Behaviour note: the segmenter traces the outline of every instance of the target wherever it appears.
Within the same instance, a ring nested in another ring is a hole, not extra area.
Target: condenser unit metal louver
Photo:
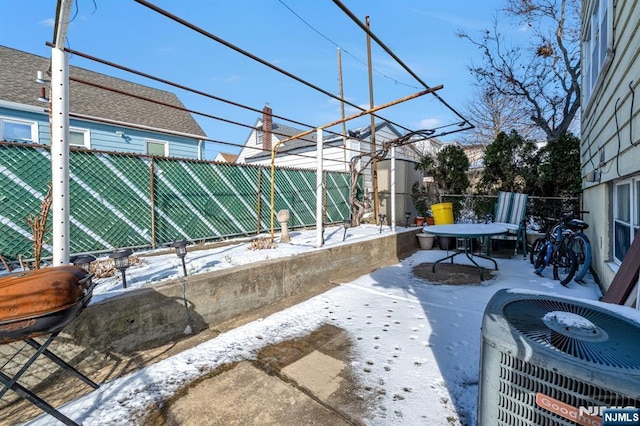
[[[603,407],[640,407],[640,323],[596,304],[546,295],[525,293],[514,290],[499,290],[486,306],[482,327],[478,413],[478,424],[482,426],[567,425],[599,425]]]

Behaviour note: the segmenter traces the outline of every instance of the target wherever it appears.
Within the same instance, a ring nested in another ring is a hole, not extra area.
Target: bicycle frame
[[[588,226],[584,221],[573,219],[567,222],[567,227],[571,233],[570,247],[574,248],[577,245],[581,244],[576,242],[579,240],[583,243],[583,250],[574,250],[577,256],[581,256],[578,263],[578,269],[576,272],[574,279],[576,282],[581,283],[589,270],[592,258],[592,248],[588,237],[584,234],[583,230],[588,228]]]
[[[576,272],[578,264],[576,256],[571,247],[571,235],[566,232],[564,215],[553,228],[546,233],[544,244],[537,256],[534,266],[535,268],[534,273],[541,276],[544,269],[549,265],[553,264],[554,268],[554,278],[560,281],[562,285],[567,285],[573,278]]]
[[[545,244],[542,250],[545,254],[543,263],[536,269],[535,274],[540,275],[547,265],[549,266],[553,254],[557,252],[560,246],[564,241],[562,225],[555,226],[555,236],[551,237],[554,233],[548,230]]]

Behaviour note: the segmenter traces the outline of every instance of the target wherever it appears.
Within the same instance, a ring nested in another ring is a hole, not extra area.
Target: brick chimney
[[[263,109],[262,128],[263,136],[262,134],[263,149],[271,152],[272,146],[272,109],[270,108],[269,103],[266,103]]]

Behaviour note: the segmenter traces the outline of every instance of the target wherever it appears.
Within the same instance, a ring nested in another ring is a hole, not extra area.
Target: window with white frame
[[[612,41],[613,0],[594,0],[586,23],[587,27],[584,35],[582,52],[583,70],[583,81],[582,88],[584,100],[584,105],[587,105],[606,62],[610,58],[612,50]]]
[[[88,129],[84,129],[71,127],[69,129],[69,145],[72,146],[82,147],[86,148],[90,148],[90,133]]]
[[[0,117],[0,140],[13,141],[18,142],[33,143],[37,142],[37,122],[18,120]]]
[[[166,141],[150,140],[146,140],[146,148],[147,154],[155,156],[168,156],[168,144]]]
[[[613,251],[614,259],[617,263],[621,263],[625,256],[636,234],[640,228],[640,175],[636,177],[615,183],[613,196],[614,200],[613,223]]]

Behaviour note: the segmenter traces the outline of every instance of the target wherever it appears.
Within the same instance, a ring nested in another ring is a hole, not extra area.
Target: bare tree
[[[472,129],[467,131],[462,138],[463,143],[488,145],[497,139],[499,132],[515,130],[525,138],[533,140],[546,137],[542,133],[528,117],[515,97],[509,97],[490,88],[484,87],[478,87],[475,92],[474,98],[467,101],[465,107],[465,113],[476,126]]]
[[[385,159],[392,147],[397,147],[427,139],[435,133],[434,129],[425,129],[407,133],[407,134],[395,139],[382,142],[382,147],[375,151],[362,153],[352,158],[350,162],[350,195],[349,199],[351,210],[351,226],[356,227],[360,225],[363,216],[365,212],[365,204],[357,198],[358,182],[358,177],[371,163],[374,159],[381,161]]]
[[[470,65],[470,70],[475,76],[480,86],[504,96],[509,99],[516,99],[530,119],[546,135],[547,141],[556,141],[565,131],[570,130],[573,121],[579,111],[580,103],[580,0],[506,0],[505,14],[519,24],[524,24],[532,34],[529,44],[525,46],[507,44],[505,37],[499,31],[496,19],[491,30],[486,30],[478,40],[464,32],[458,32],[459,36],[468,40],[479,48],[483,55],[483,64],[478,66]]]

